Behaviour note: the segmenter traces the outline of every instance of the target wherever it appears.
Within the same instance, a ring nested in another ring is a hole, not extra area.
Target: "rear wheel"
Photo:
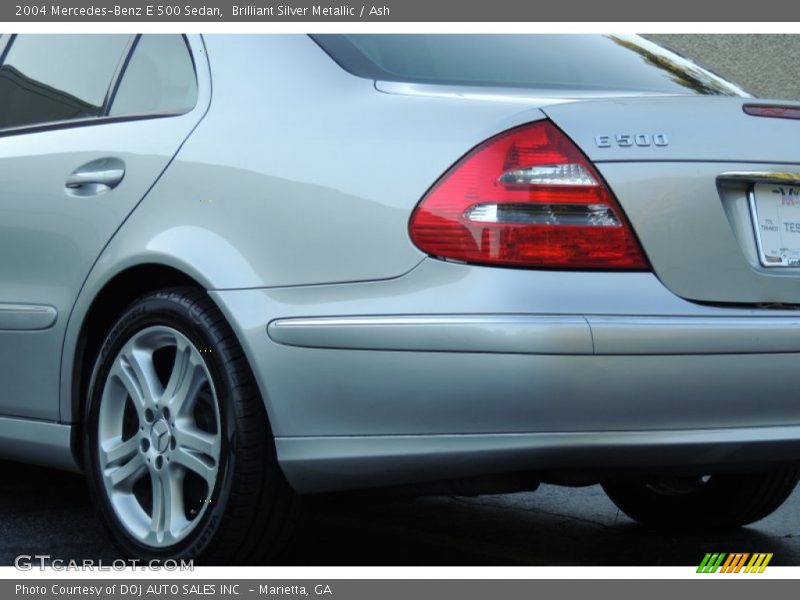
[[[604,490],[617,507],[634,520],[651,527],[693,529],[731,528],[750,524],[767,516],[780,507],[793,491],[800,477],[798,468],[793,466],[755,473],[717,475],[701,477],[679,477],[654,481],[640,481],[608,482],[603,484]]]
[[[296,516],[296,501],[277,464],[272,437],[261,398],[244,355],[226,321],[204,292],[187,287],[155,292],[136,301],[116,323],[102,347],[94,369],[85,418],[85,460],[92,496],[114,541],[126,554],[146,559],[186,558],[214,564],[260,562],[274,557],[288,537]]]

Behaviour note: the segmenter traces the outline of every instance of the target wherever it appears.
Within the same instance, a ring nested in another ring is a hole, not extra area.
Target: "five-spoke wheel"
[[[98,353],[87,400],[84,436],[84,456],[93,498],[113,539],[127,555],[150,559],[189,558],[211,564],[264,562],[277,554],[288,539],[297,514],[295,497],[278,466],[273,439],[263,401],[238,341],[222,315],[204,291],[192,288],[178,288],[154,292],[134,302],[118,319]]]
[[[133,536],[153,547],[169,546],[182,539],[191,531],[206,509],[217,479],[220,451],[220,417],[216,392],[200,352],[183,334],[169,327],[153,326],[139,331],[128,340],[114,359],[101,398],[98,428],[100,465],[107,494],[118,518]]]

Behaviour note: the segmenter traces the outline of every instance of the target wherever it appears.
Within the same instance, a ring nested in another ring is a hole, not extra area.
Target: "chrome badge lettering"
[[[648,134],[639,133],[637,134],[627,134],[599,135],[595,136],[595,140],[597,147],[601,148],[622,147],[645,147],[654,146],[663,147],[669,145],[668,137],[664,133]]]

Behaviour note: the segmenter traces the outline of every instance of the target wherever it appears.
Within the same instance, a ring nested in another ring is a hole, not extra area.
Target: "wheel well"
[[[95,360],[112,325],[131,303],[141,296],[160,289],[179,286],[188,286],[205,289],[202,285],[181,271],[167,266],[155,264],[146,264],[129,268],[112,278],[95,297],[83,321],[76,346],[73,365],[71,390],[73,423],[75,423],[73,442],[73,451],[78,464],[82,464],[82,456],[80,427],[84,404],[81,400],[86,397]]]

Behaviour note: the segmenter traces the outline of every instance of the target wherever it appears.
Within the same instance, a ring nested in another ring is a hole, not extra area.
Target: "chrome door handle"
[[[92,161],[81,166],[69,175],[65,183],[66,192],[74,196],[90,196],[102,194],[116,187],[123,180],[125,173],[125,166],[122,160],[112,157],[107,157]]]

